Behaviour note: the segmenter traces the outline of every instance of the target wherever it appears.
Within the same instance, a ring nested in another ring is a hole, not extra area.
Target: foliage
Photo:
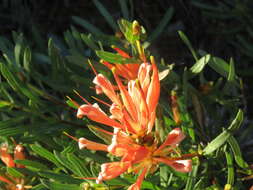
[[[24,165],[23,169],[9,168],[2,164],[0,172],[6,171],[12,176],[21,175],[26,177],[34,189],[70,190],[93,189],[124,189],[135,181],[134,175],[128,174],[101,184],[97,184],[89,177],[97,177],[100,170],[100,164],[113,160],[112,156],[99,152],[94,152],[87,150],[78,150],[77,144],[62,133],[66,132],[78,138],[83,136],[93,140],[103,142],[104,138],[91,126],[98,125],[86,119],[78,120],[75,116],[76,103],[82,103],[78,98],[78,93],[87,98],[91,103],[95,101],[90,97],[97,96],[91,89],[93,74],[90,64],[98,71],[112,79],[112,73],[98,61],[102,59],[116,64],[135,63],[140,63],[137,41],[142,42],[146,57],[152,54],[149,49],[168,24],[173,14],[177,14],[172,7],[168,8],[157,27],[148,35],[144,27],[140,27],[140,35],[135,35],[132,27],[134,23],[121,18],[117,23],[102,1],[94,0],[93,2],[110,27],[115,31],[115,36],[108,35],[103,30],[84,19],[76,16],[72,17],[74,25],[64,32],[63,38],[51,34],[47,43],[36,27],[34,29],[34,36],[30,38],[19,32],[11,32],[12,39],[0,36],[0,50],[3,54],[0,58],[0,118],[0,141],[11,145],[15,142],[20,143],[26,148],[28,157],[24,160],[16,160],[16,163]],[[243,83],[237,71],[238,63],[231,58],[227,61],[203,50],[196,50],[187,36],[180,30],[178,34],[191,54],[191,67],[177,69],[174,64],[169,64],[162,59],[156,58],[160,73],[162,91],[157,113],[156,129],[163,140],[174,127],[180,127],[187,137],[182,144],[182,152],[187,153],[196,153],[200,155],[193,158],[193,170],[188,174],[176,172],[167,166],[163,165],[154,174],[147,176],[141,188],[148,189],[215,189],[244,189],[248,188],[246,179],[253,175],[253,170],[245,160],[249,155],[253,155],[252,149],[245,153],[240,148],[245,137],[250,130],[244,126],[240,128],[243,122],[242,99]],[[201,8],[208,20],[211,15],[216,15],[218,9],[196,0],[192,4]],[[119,1],[122,15],[128,20],[133,18],[128,1]],[[233,43],[234,46],[243,47],[247,50],[242,51],[250,60],[250,46],[238,32],[236,36],[239,40],[239,44]],[[131,55],[129,59],[123,58],[110,47],[118,47]],[[230,11],[231,4],[219,3],[220,7]],[[240,11],[238,19],[249,18]],[[79,32],[78,26],[85,32]]]

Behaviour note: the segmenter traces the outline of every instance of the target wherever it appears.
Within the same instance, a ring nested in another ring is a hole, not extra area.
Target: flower
[[[20,168],[24,168],[24,166],[19,164],[15,164],[14,160],[24,160],[25,158],[24,150],[23,146],[19,144],[15,146],[14,153],[13,157],[12,155],[8,153],[8,148],[7,144],[3,144],[0,148],[0,155],[1,159],[7,167],[13,167]],[[24,179],[22,178],[17,178],[10,175],[6,173],[5,175],[0,176],[0,181],[7,183],[4,186],[6,190],[23,190],[26,188],[30,188],[30,186],[24,186]]]
[[[155,64],[153,56],[151,59],[151,64],[146,63],[141,64],[139,69],[137,79],[128,81],[127,87],[123,85],[123,84],[117,73],[117,68],[113,66],[112,71],[119,90],[117,92],[113,85],[106,77],[101,74],[96,75],[95,80],[94,78],[93,83],[111,100],[110,109],[111,116],[106,115],[100,108],[97,104],[84,104],[78,108],[77,117],[80,118],[86,116],[90,119],[99,123],[118,128],[122,129],[123,131],[132,135],[136,138],[142,137],[151,132],[154,124],[156,112],[156,107],[158,103],[160,92],[160,84],[158,74],[158,70]]]
[[[103,181],[112,179],[126,172],[131,172],[139,175],[138,180],[127,189],[130,190],[139,190],[146,175],[155,171],[160,163],[168,165],[175,170],[181,172],[191,172],[192,166],[190,158],[194,155],[181,155],[177,145],[186,137],[179,128],[173,129],[168,135],[165,141],[160,145],[152,131],[156,117],[156,108],[159,100],[160,92],[160,85],[158,73],[154,58],[150,56],[150,63],[144,62],[139,66],[137,75],[126,83],[120,77],[119,67],[115,66],[111,67],[116,84],[114,86],[103,74],[97,74],[93,81],[99,91],[105,94],[110,99],[111,103],[103,103],[109,106],[110,116],[100,109],[97,103],[93,105],[89,103],[79,106],[77,113],[77,118],[87,117],[96,122],[112,127],[114,131],[112,133],[104,131],[106,133],[111,135],[112,140],[110,145],[97,143],[83,138],[78,139],[79,149],[86,148],[92,150],[107,152],[122,159],[117,162],[105,163],[101,165],[101,171],[96,179],[97,184]]]
[[[114,67],[116,67],[116,71],[117,75],[119,75],[124,78],[128,80],[132,80],[136,78],[137,76],[140,65],[139,63],[135,63],[121,64],[112,64],[106,61],[102,60],[100,62],[108,68],[111,69]],[[124,58],[128,59],[131,58],[128,54],[119,48],[112,46],[113,49],[120,55]]]
[[[129,187],[128,190],[139,190],[144,179],[148,172],[154,172],[159,164],[163,163],[169,166],[175,170],[179,172],[190,172],[192,169],[191,159],[185,159],[193,156],[191,155],[174,156],[178,153],[175,150],[179,144],[185,137],[180,129],[176,128],[171,131],[168,135],[165,141],[159,147],[155,141],[150,146],[146,144],[139,144],[133,141],[133,139],[120,129],[115,130],[112,138],[112,142],[110,145],[100,144],[80,138],[79,141],[79,148],[81,149],[85,147],[91,150],[98,150],[107,151],[113,155],[121,158],[121,160],[117,162],[105,163],[101,165],[101,171],[98,176],[96,182],[100,183],[105,180],[109,180],[114,178],[126,172],[132,172],[136,174],[140,174],[136,182]]]

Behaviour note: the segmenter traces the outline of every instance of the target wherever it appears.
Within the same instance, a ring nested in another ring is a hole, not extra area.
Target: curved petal
[[[137,183],[132,184],[127,190],[140,190],[141,188],[141,186],[146,174],[147,174],[148,168],[147,167],[143,169],[141,173],[136,182]]]
[[[121,105],[121,103],[114,90],[114,88],[110,81],[104,76],[101,74],[99,74],[94,78],[93,83],[97,85],[99,87],[96,87],[96,88],[100,87],[104,93],[110,100],[118,105]]]
[[[7,145],[3,145],[0,149],[1,160],[4,162],[7,167],[15,167],[15,164],[12,156],[8,153],[8,149]]]
[[[155,161],[161,162],[166,164],[173,168],[175,170],[179,172],[181,172],[186,173],[191,171],[192,169],[192,160],[169,160],[165,158],[154,158]]]
[[[160,151],[167,146],[174,146],[180,143],[185,137],[185,136],[182,132],[180,128],[176,128],[172,130],[168,135],[166,139],[162,145],[156,150],[156,152]]]
[[[96,182],[99,183],[103,181],[104,180],[109,180],[114,178],[120,175],[126,171],[131,165],[131,162],[127,161],[128,162],[116,162],[106,163],[101,165],[101,172],[100,172]]]
[[[78,118],[82,118],[82,117],[86,116],[90,119],[99,123],[101,123],[110,126],[114,127],[123,128],[123,126],[121,124],[110,118],[101,110],[97,104],[92,105],[88,105],[87,104],[80,106],[78,109],[77,116]]]
[[[90,141],[84,138],[79,138],[78,142],[79,148],[80,149],[86,148],[92,150],[107,151],[108,146],[104,144],[97,143],[92,141]]]

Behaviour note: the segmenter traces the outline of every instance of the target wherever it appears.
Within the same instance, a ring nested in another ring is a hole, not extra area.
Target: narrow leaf
[[[103,4],[100,3],[99,0],[93,0],[94,3],[102,15],[103,17],[108,23],[112,28],[112,29],[116,31],[117,30],[118,30],[117,24],[115,23],[113,18],[111,14],[109,12],[103,5]]]
[[[193,56],[196,61],[198,60],[198,58],[197,54],[193,48],[189,40],[185,34],[181,31],[178,31],[180,37],[187,46],[191,52]]]
[[[209,61],[211,57],[211,56],[212,55],[208,54],[204,56],[197,61],[190,69],[192,73],[197,74],[201,72],[204,68],[205,66]]]
[[[171,19],[173,15],[174,10],[173,7],[170,7],[166,12],[163,17],[159,24],[156,28],[150,35],[148,39],[149,43],[150,42],[154,40],[160,35],[167,25],[168,23]]]

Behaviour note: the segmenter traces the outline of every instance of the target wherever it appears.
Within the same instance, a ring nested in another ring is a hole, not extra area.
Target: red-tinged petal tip
[[[86,148],[91,150],[102,151],[107,151],[108,147],[107,145],[98,143],[91,141],[88,140],[84,138],[79,138],[78,143],[79,149],[82,149]]]
[[[175,162],[170,165],[170,166],[176,170],[176,171],[186,173],[191,172],[192,168],[192,160],[176,160],[178,161],[173,161]]]
[[[114,178],[120,175],[126,171],[131,165],[131,162],[127,161],[128,162],[117,162],[105,163],[101,165],[101,172],[100,172],[98,177],[96,181],[96,183],[100,183],[104,180],[109,180]]]
[[[186,172],[191,172],[192,168],[192,160],[171,160],[164,158],[154,158],[155,161],[161,162],[166,164],[173,168],[175,170],[179,172],[188,173]]]

